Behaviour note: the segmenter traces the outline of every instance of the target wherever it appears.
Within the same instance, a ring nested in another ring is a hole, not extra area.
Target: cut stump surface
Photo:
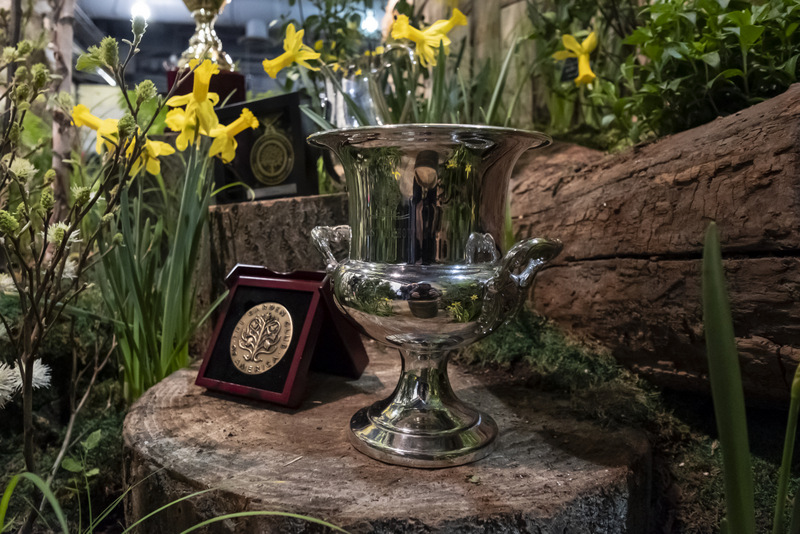
[[[320,375],[309,389],[307,401],[297,411],[213,394],[193,385],[197,369],[181,370],[147,392],[131,409],[124,426],[125,472],[128,488],[126,513],[129,523],[173,500],[199,490],[219,488],[169,508],[143,524],[146,533],[176,532],[219,514],[258,510],[290,512],[324,519],[353,533],[482,532],[582,532],[605,533],[644,532],[649,498],[650,451],[645,435],[631,430],[609,430],[568,416],[568,404],[522,386],[509,386],[510,375],[494,386],[481,379],[480,372],[452,366],[451,377],[458,396],[494,415],[501,432],[498,448],[491,456],[474,464],[439,470],[421,470],[386,465],[358,453],[348,442],[345,430],[354,411],[388,395],[399,377],[400,356],[369,344],[371,363],[359,381]],[[263,516],[215,523],[209,532],[320,532],[326,529],[302,521]]]

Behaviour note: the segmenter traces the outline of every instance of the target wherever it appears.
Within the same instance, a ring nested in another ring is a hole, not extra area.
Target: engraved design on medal
[[[249,309],[238,322],[231,337],[230,346],[230,354],[232,361],[238,370],[246,374],[254,375],[264,373],[276,365],[286,354],[291,343],[293,330],[293,323],[291,315],[283,305],[273,302],[265,302],[257,305]]]
[[[294,150],[291,142],[284,132],[278,129],[274,124],[277,120],[278,116],[270,118],[265,118],[262,124],[266,124],[264,132],[254,143],[250,153],[250,164],[254,177],[264,185],[273,186],[281,184],[290,174],[294,164]]]

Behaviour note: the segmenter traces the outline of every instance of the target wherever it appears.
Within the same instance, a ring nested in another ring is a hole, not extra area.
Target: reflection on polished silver
[[[235,71],[235,66],[231,56],[222,50],[222,44],[214,28],[215,21],[229,2],[225,0],[182,0],[195,19],[196,27],[195,32],[190,39],[188,48],[182,54],[178,62],[178,69],[190,68],[190,60],[196,59],[200,61],[208,59],[217,64],[222,71]]]
[[[465,346],[491,333],[520,307],[537,271],[561,251],[561,243],[536,237],[516,244],[501,258],[497,244],[503,234],[507,190],[511,171],[524,150],[548,145],[551,139],[539,133],[492,127],[449,125],[397,125],[346,129],[317,133],[308,138],[312,144],[332,150],[343,164],[349,195],[349,226],[317,227],[311,233],[332,275],[335,300],[342,311],[370,337],[400,350],[403,365],[399,382],[389,398],[357,412],[350,421],[350,439],[358,450],[383,462],[414,467],[445,467],[471,462],[489,454],[494,447],[498,427],[491,417],[461,402],[452,391],[447,374],[448,351]],[[342,241],[350,241],[350,258],[338,263],[330,244]]]

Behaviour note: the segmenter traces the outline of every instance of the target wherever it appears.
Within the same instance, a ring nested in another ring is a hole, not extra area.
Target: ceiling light
[[[131,8],[131,14],[132,18],[140,17],[146,20],[148,20],[151,14],[151,10],[146,2],[139,0],[134,3]]]
[[[366,32],[370,34],[376,32],[379,26],[379,23],[374,14],[373,10],[367,10],[366,15],[361,24],[361,28]]]

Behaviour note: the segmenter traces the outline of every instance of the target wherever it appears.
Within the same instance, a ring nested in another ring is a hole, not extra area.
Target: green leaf
[[[99,468],[93,468],[85,473],[86,478],[95,476],[99,474]]]
[[[690,12],[679,12],[679,15],[683,18],[687,20],[694,26],[697,24],[697,13],[693,11],[688,11]]]
[[[722,262],[719,234],[715,223],[711,221],[706,232],[703,255],[702,270],[703,318],[712,395],[723,460],[728,533],[733,534],[755,534],[755,524],[753,480],[740,368]]]
[[[798,58],[800,58],[800,54],[796,54],[786,61],[782,67],[782,69],[790,78],[793,82],[796,80],[797,66]]]
[[[623,40],[623,44],[636,45],[641,45],[651,40],[653,36],[650,28],[643,27],[639,27],[634,30],[634,32]]]
[[[102,437],[102,433],[100,428],[89,435],[86,440],[81,443],[85,451],[88,452],[94,449],[99,443]]]
[[[738,76],[744,77],[744,73],[739,69],[726,69],[720,73],[707,83],[706,86],[709,88],[713,86],[715,82],[721,79],[727,79]]]
[[[703,54],[702,54],[701,58],[703,62],[714,68],[719,67],[720,63],[720,57],[719,52],[713,51]]]
[[[738,27],[752,25],[752,16],[749,10],[745,10],[741,11],[728,12],[724,17]]]
[[[73,473],[78,473],[82,472],[84,468],[82,464],[76,460],[70,457],[66,457],[62,460],[61,467],[66,470]]]
[[[100,56],[100,51],[95,47],[91,47],[89,51],[79,56],[76,65],[77,70],[89,72],[93,72],[104,65],[104,62]]]
[[[740,35],[739,33],[740,45],[745,52],[749,50],[758,40],[764,32],[764,26],[747,25],[740,26]]]
[[[784,33],[787,38],[791,36],[797,29],[800,24],[800,22],[793,22],[788,25],[785,30]]]

